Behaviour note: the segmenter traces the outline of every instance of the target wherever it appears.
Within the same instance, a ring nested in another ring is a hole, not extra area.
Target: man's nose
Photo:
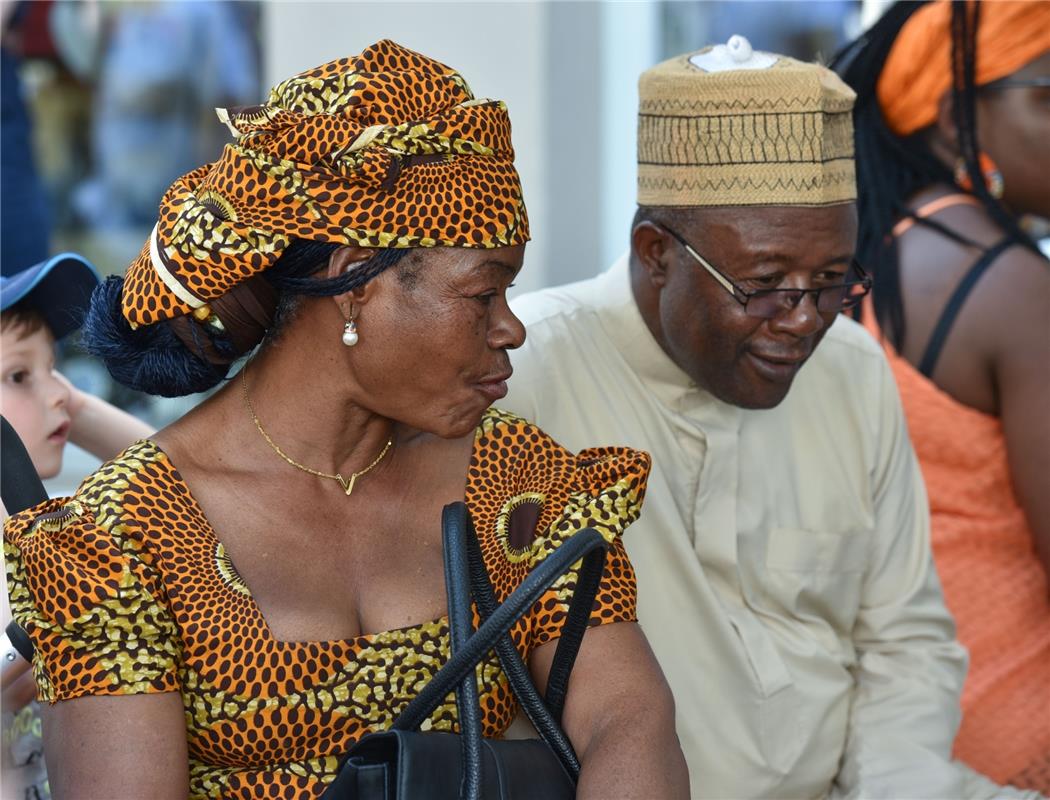
[[[805,292],[794,306],[770,320],[770,329],[776,332],[788,333],[799,338],[811,336],[820,331],[827,323],[817,307],[817,294],[809,292]]]

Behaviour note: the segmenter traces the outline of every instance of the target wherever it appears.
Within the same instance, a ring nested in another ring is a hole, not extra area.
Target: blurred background
[[[9,275],[64,249],[83,253],[106,274],[120,274],[139,251],[153,225],[159,199],[174,178],[216,157],[230,136],[213,109],[259,103],[273,83],[332,59],[354,54],[380,38],[391,38],[459,69],[478,96],[505,99],[511,113],[517,157],[533,229],[517,293],[594,276],[625,250],[634,204],[635,118],[638,74],[665,58],[743,33],[755,47],[807,59],[827,59],[886,6],[881,0],[689,2],[230,2],[223,0],[76,0],[3,0],[3,134],[0,209],[3,215],[2,268]],[[115,386],[103,367],[72,347],[64,351],[60,367],[79,387],[113,400],[159,428],[199,401],[199,397],[157,401]],[[63,473],[48,487],[52,493],[67,492],[97,464],[71,447]]]

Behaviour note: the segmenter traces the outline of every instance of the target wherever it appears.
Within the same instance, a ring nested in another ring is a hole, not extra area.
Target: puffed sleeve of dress
[[[637,592],[635,575],[622,541],[622,534],[640,513],[650,466],[648,453],[623,447],[588,448],[573,455],[536,426],[516,416],[491,408],[479,427],[468,478],[467,497],[488,572],[499,600],[503,601],[540,562],[577,531],[589,527],[598,531],[610,545],[590,621],[592,626],[636,619]],[[539,600],[527,618],[526,653],[558,637],[577,581],[578,563]]]
[[[11,517],[4,526],[4,551],[13,617],[27,633],[35,646],[33,665],[40,701],[53,702],[91,695],[121,695],[178,691],[179,637],[164,591],[137,526],[122,519],[120,509],[105,488],[105,468],[94,476],[93,488],[83,488],[72,498],[55,498]]]

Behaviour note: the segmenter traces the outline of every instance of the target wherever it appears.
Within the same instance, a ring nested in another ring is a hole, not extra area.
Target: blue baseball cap
[[[94,289],[100,283],[100,278],[94,266],[84,258],[74,253],[62,253],[13,275],[0,277],[0,312],[5,311],[26,298],[30,298],[30,304],[41,314],[56,340],[60,340],[80,327]]]

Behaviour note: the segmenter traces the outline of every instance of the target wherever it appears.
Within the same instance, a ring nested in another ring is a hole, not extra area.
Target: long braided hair
[[[925,3],[904,1],[893,4],[872,28],[837,54],[830,65],[857,94],[854,116],[859,211],[858,260],[876,273],[873,295],[876,320],[896,349],[901,350],[906,335],[897,244],[890,232],[898,219],[908,217],[957,241],[972,245],[971,241],[934,220],[916,217],[907,206],[908,199],[918,191],[935,183],[955,183],[953,171],[936,157],[929,146],[925,130],[901,137],[891,131],[886,124],[875,91],[887,58],[903,26]],[[952,47],[952,111],[957,133],[957,146],[972,185],[972,192],[992,219],[1013,240],[1038,252],[1037,246],[1021,229],[1015,217],[989,192],[979,161],[976,120],[976,42],[981,8],[979,0],[952,3],[951,27]]]

